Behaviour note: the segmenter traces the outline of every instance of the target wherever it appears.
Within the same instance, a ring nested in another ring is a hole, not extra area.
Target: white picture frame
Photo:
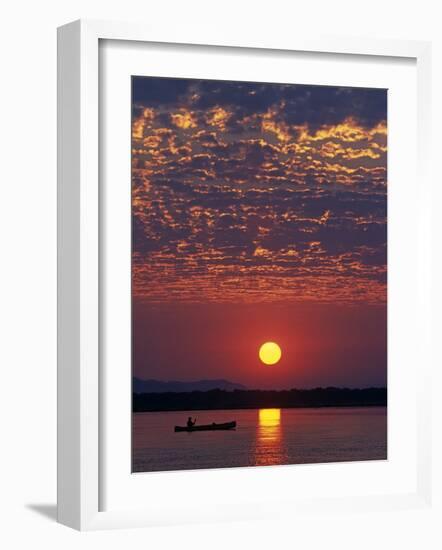
[[[417,489],[407,494],[400,492],[383,495],[329,499],[315,498],[300,503],[285,501],[281,516],[303,511],[323,511],[329,508],[347,510],[357,507],[364,510],[428,505],[431,499],[431,471],[430,392],[431,355],[428,344],[431,329],[430,262],[429,258],[431,185],[429,173],[430,69],[430,43],[335,37],[307,38],[298,34],[267,43],[264,37],[247,32],[244,36],[230,36],[220,31],[219,36],[206,36],[204,30],[188,34],[186,30],[166,32],[156,25],[148,26],[113,22],[77,21],[59,28],[58,36],[58,288],[58,522],[80,530],[165,524],[179,522],[179,517],[162,509],[154,514],[151,508],[122,508],[103,511],[100,501],[100,484],[102,480],[102,445],[100,391],[100,338],[101,262],[99,217],[101,206],[99,165],[100,143],[99,112],[99,49],[101,40],[211,46],[370,56],[414,59],[417,67],[417,151],[418,175],[421,194],[419,217],[419,295],[417,300],[420,322],[417,337],[423,356],[416,387],[417,411]],[[219,509],[202,505],[197,520],[233,519],[239,515],[234,505],[230,516]],[[259,517],[262,502],[251,502],[244,517]],[[181,521],[196,521],[183,513]],[[193,517],[196,508],[191,507]]]

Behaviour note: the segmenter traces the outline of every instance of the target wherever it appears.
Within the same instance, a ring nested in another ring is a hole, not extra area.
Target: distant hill
[[[226,391],[245,390],[245,386],[222,379],[214,380],[203,380],[187,382],[173,381],[162,381],[150,379],[144,380],[134,377],[133,380],[133,393],[137,394],[146,393],[167,393],[169,392],[180,393],[196,391],[208,391],[217,389]]]

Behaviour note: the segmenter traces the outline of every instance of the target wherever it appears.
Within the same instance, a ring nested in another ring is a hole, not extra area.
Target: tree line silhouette
[[[356,389],[328,387],[326,388],[279,390],[240,390],[228,391],[216,389],[207,391],[154,393],[133,393],[133,412],[144,412],[194,410],[241,409],[278,408],[317,407],[387,406],[387,388],[372,388]]]

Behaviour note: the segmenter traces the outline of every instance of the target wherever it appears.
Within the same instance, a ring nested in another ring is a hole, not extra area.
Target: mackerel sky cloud
[[[152,304],[183,303],[281,303],[386,304],[387,200],[387,90],[333,87],[133,77],[132,171],[133,251],[133,291],[135,300]]]

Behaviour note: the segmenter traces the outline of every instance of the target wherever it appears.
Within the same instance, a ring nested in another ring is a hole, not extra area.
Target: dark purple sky
[[[132,203],[133,207],[133,355],[135,376],[165,380],[194,380],[204,378],[224,378],[256,388],[386,385],[386,239],[387,111],[385,90],[133,77]],[[283,358],[275,367],[265,367],[258,361],[258,345],[272,339],[282,346]]]

